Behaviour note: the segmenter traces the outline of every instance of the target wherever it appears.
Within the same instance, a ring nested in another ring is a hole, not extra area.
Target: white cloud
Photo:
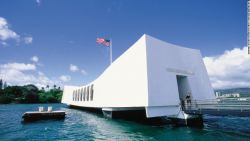
[[[0,17],[0,40],[5,41],[9,39],[13,39],[18,41],[20,37],[16,32],[12,31],[9,27],[9,25],[6,19],[2,17]]]
[[[0,73],[1,78],[11,84],[15,84],[19,85],[26,84],[36,81],[36,78],[32,75],[24,72],[20,70],[12,69],[2,69],[1,68]]]
[[[81,72],[83,75],[87,75],[87,72],[86,71],[82,69]]]
[[[70,71],[75,72],[79,71],[79,70],[78,66],[71,64],[70,63],[70,68],[69,66]]]
[[[17,63],[9,63],[5,64],[0,64],[0,78],[1,78],[5,81],[6,81],[11,84],[16,85],[34,84],[41,84],[42,82],[41,80],[46,78],[45,76],[41,77],[35,76],[36,68],[37,67],[33,64]],[[48,82],[47,80],[46,83]]]
[[[42,76],[43,74],[44,76],[44,73],[40,71],[38,71],[38,75]]]
[[[0,42],[4,47],[7,46],[9,45],[5,42],[3,41],[0,41]]]
[[[71,77],[68,75],[63,75],[59,77],[60,80],[64,82],[67,82],[71,80]]]
[[[17,42],[18,44],[21,40],[22,41],[26,44],[31,44],[33,40],[33,38],[31,36],[25,37],[24,38],[19,35],[14,31],[11,28],[10,30],[10,26],[6,19],[2,17],[0,17],[0,45],[5,46],[7,46],[8,45],[7,40],[13,40]]]
[[[42,87],[46,87],[47,85],[52,86],[55,84],[56,85],[61,87],[63,86],[65,82],[69,81],[71,79],[70,76],[62,76],[56,79],[52,79],[46,76],[43,72],[39,71],[35,64],[31,64],[19,63],[16,62],[12,63],[0,64],[0,78],[7,82],[8,84],[13,85],[20,85],[33,84],[40,88]]]
[[[36,70],[36,66],[33,64],[18,63],[9,63],[1,65],[0,64],[0,69],[14,70],[23,71],[32,70]]]
[[[31,44],[33,40],[33,38],[31,37],[25,37],[24,40],[25,44]]]
[[[39,6],[41,2],[41,0],[36,0],[36,2]]]
[[[36,63],[40,60],[39,59],[37,56],[33,56],[32,58],[31,56],[31,61],[32,61]]]
[[[79,67],[73,64],[72,65],[71,63],[69,68],[71,72],[79,72],[84,75],[87,75],[87,72],[83,69],[79,69]]]
[[[248,48],[246,47],[242,47],[244,48],[235,48],[231,50],[227,51],[226,50],[223,54],[216,56],[204,57],[203,59],[207,69],[212,85],[215,89],[227,88],[246,87],[250,87],[250,57],[247,53]]]

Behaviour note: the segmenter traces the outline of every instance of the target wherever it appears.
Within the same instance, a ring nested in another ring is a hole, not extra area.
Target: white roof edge
[[[147,48],[147,43],[148,38],[150,38],[154,40],[157,40],[158,42],[162,42],[162,43],[170,45],[175,47],[180,48],[191,50],[192,50],[201,54],[200,50],[186,47],[181,46],[167,42],[154,37],[150,35],[144,33],[139,39],[135,42],[126,50],[118,57],[114,60],[112,61],[114,62],[127,51],[131,48],[137,43],[142,40],[144,40],[146,43],[145,42]],[[102,76],[104,72],[108,70],[110,66],[111,68],[112,64],[106,68],[98,77],[84,85],[76,86],[66,86],[69,87],[77,87],[75,88],[83,87],[93,84],[98,78]]]
[[[148,37],[149,38],[152,38],[150,39],[156,40],[165,44],[168,44],[175,47],[180,48],[191,50],[196,51],[200,53],[200,50],[199,49],[195,49],[183,46],[179,45],[178,45],[164,41],[160,39],[154,37],[147,34],[142,35],[146,37],[146,41]]]

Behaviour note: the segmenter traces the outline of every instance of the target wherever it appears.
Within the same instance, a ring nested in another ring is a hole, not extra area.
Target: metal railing
[[[182,105],[183,109],[186,110],[200,110],[205,109],[218,110],[242,110],[240,111],[246,110],[250,110],[250,99],[245,99],[241,100],[238,98],[225,98],[223,99],[219,99],[201,100],[194,100],[184,101]]]

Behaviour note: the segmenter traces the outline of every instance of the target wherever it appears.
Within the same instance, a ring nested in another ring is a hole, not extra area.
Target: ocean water
[[[109,119],[97,114],[74,109],[70,109],[66,106],[62,104],[12,104],[10,105],[0,105],[0,141],[52,141],[57,140],[74,141],[84,140],[82,141],[95,140],[107,140],[116,141],[114,140],[135,141],[139,140],[146,141],[186,141],[233,141],[237,140],[244,141],[250,141],[250,118],[246,117],[242,118],[238,117],[224,117],[204,116],[204,128],[176,127],[172,125],[163,125],[159,126],[151,125],[147,125],[130,121],[114,119]],[[53,109],[61,110],[65,110],[67,114],[65,120],[61,120],[57,121],[53,120],[32,122],[33,123],[22,123],[22,119],[21,117],[24,112],[37,110],[37,106],[53,106]]]

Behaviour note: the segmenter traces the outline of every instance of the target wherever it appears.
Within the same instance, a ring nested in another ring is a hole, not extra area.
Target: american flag
[[[110,40],[102,38],[97,38],[96,41],[96,43],[101,44],[106,46],[110,46],[111,42]]]

